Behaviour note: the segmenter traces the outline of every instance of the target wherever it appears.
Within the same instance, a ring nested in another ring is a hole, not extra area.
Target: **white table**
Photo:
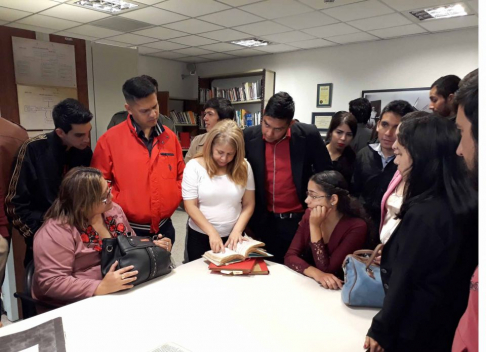
[[[203,259],[178,267],[169,275],[125,292],[104,296],[93,297],[0,329],[0,336],[22,331],[59,316],[63,319],[67,351],[149,351],[167,342],[173,342],[193,352],[246,351],[296,351],[300,352],[323,351],[361,351],[366,333],[377,310],[367,309],[352,309],[342,304],[340,291],[333,291],[322,288],[313,280],[295,272],[285,266],[268,262],[270,274],[259,276],[224,276],[210,273]]]

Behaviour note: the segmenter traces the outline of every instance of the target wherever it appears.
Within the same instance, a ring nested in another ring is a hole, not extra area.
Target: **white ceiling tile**
[[[341,44],[369,41],[377,40],[380,39],[367,33],[361,32],[360,33],[356,33],[338,36],[328,38],[328,40]]]
[[[158,53],[150,54],[150,56],[151,56],[168,59],[176,59],[184,57],[187,57],[187,55],[180,54],[172,52],[160,52]]]
[[[94,41],[98,39],[98,38],[90,36],[80,34],[76,33],[72,33],[68,31],[62,31],[60,32],[56,32],[55,34],[59,36],[69,37],[72,38],[76,38],[85,40],[90,41]]]
[[[342,35],[360,32],[361,31],[344,23],[335,24],[302,30],[304,32],[321,38],[325,38],[338,35]]]
[[[136,0],[137,2],[142,3],[148,5],[152,5],[158,3],[162,2],[160,1],[162,0]]]
[[[249,49],[245,49],[234,51],[233,51],[229,54],[233,55],[243,57],[268,54],[266,52],[254,50],[247,48]]]
[[[228,27],[232,27],[245,24],[262,21],[265,19],[246,12],[242,11],[238,9],[232,9],[204,16],[198,18],[211,23],[212,23]]]
[[[345,22],[354,20],[376,16],[393,13],[394,11],[376,0],[371,0],[343,6],[331,8],[332,9],[323,10],[324,13],[330,16],[338,19]]]
[[[187,20],[170,24],[164,25],[164,27],[185,32],[192,34],[196,34],[206,32],[223,29],[223,27],[212,24],[195,19]]]
[[[204,15],[224,10],[231,8],[224,4],[211,0],[199,0],[195,1],[191,0],[169,0],[154,6],[188,16],[195,17]]]
[[[430,31],[440,31],[456,29],[470,27],[478,26],[478,15],[471,15],[469,16],[459,17],[453,18],[424,21],[420,23],[421,26]]]
[[[111,40],[117,41],[121,42],[135,45],[139,45],[157,41],[156,40],[156,39],[127,33],[124,34],[108,38]]]
[[[277,43],[287,43],[306,40],[315,39],[317,39],[315,37],[305,33],[297,31],[291,31],[293,32],[288,32],[264,36],[262,37],[266,40]]]
[[[93,21],[108,17],[111,15],[103,13],[102,12],[83,8],[76,6],[65,4],[61,4],[61,5],[51,8],[40,13],[40,14],[59,18],[67,20],[70,20],[84,23]]]
[[[324,9],[340,6],[358,2],[365,0],[338,0],[334,2],[324,2],[324,0],[299,0],[300,2],[305,4],[315,9],[321,10]]]
[[[240,32],[230,29],[222,29],[224,30],[220,30],[211,32],[201,33],[200,36],[220,41],[228,41],[241,39],[248,38],[250,34]]]
[[[110,37],[113,36],[123,34],[122,32],[117,31],[103,28],[94,26],[92,25],[85,25],[81,26],[69,29],[69,32],[74,33],[100,38]]]
[[[322,39],[311,39],[313,40],[309,40],[296,42],[291,43],[291,45],[304,49],[314,48],[321,47],[337,45],[335,43]]]
[[[27,16],[31,15],[31,13],[22,11],[5,8],[0,7],[0,20],[2,20],[8,22],[14,21]]]
[[[274,44],[276,45],[263,46],[255,48],[255,50],[263,51],[265,52],[272,53],[285,52],[299,50],[299,48],[284,44]]]
[[[402,26],[413,23],[402,15],[397,13],[392,14],[386,15],[364,19],[348,22],[348,24],[352,26],[360,29],[364,31],[368,31],[378,29],[393,27]]]
[[[34,0],[36,1],[28,0],[0,0],[0,6],[9,8],[19,10],[30,12],[38,12],[54,6],[59,5],[59,3],[54,1],[46,0]]]
[[[201,48],[217,52],[227,52],[241,49],[241,46],[227,43],[215,43],[217,44],[206,45],[201,47]]]
[[[245,25],[233,28],[233,29],[248,33],[257,36],[263,35],[267,35],[291,31],[291,29],[287,27],[281,25],[270,21],[265,21],[247,25]]]
[[[158,41],[160,42],[151,43],[144,45],[147,47],[148,47],[160,50],[172,50],[181,49],[186,47],[186,45],[183,45],[166,41]]]
[[[155,25],[160,25],[169,23],[183,20],[188,18],[185,16],[179,15],[171,12],[156,8],[152,7],[147,7],[142,9],[128,12],[118,16],[140,21],[141,21]]]
[[[10,27],[11,27],[28,30],[38,32],[49,34],[56,32],[58,30],[41,27],[24,24],[16,22],[13,22],[7,25]],[[0,21],[0,25],[4,24],[2,22],[2,21]]]
[[[123,43],[110,40],[104,39],[99,39],[101,40],[96,40],[95,43],[103,44],[108,45],[116,46],[121,47],[127,47],[131,45],[132,44]],[[131,47],[135,49],[137,47]]]
[[[64,30],[72,27],[79,26],[81,23],[51,17],[42,15],[36,14],[20,20],[17,22],[28,25],[41,27],[48,28],[56,30]]]
[[[373,35],[384,39],[389,38],[404,36],[423,33],[427,33],[427,31],[421,27],[415,24],[403,26],[374,30],[368,32]]]
[[[339,22],[339,21],[331,17],[326,15],[321,12],[316,11],[308,13],[302,14],[276,19],[275,22],[285,25],[294,29],[302,29],[320,26],[331,24]]]
[[[479,4],[478,0],[471,0],[473,1],[469,1],[468,4],[477,14],[479,11]]]
[[[423,8],[432,7],[442,5],[460,1],[448,0],[380,0],[384,3],[389,6],[398,11],[403,11]]]
[[[194,57],[187,57],[179,59],[176,60],[179,61],[188,62],[192,63],[205,62],[211,61],[211,60],[206,58],[198,57],[192,56]]]
[[[160,51],[160,49],[156,49],[143,46],[139,46],[137,47],[139,54],[150,54],[155,53]]]
[[[207,54],[213,53],[214,52],[207,50],[193,47],[191,48],[187,48],[174,51],[175,52],[180,54],[184,54],[190,56],[202,55]]]
[[[141,35],[154,38],[163,40],[168,39],[184,36],[187,36],[187,33],[182,32],[166,28],[160,27],[154,27],[152,28],[146,29],[134,32],[132,33],[134,34]]]
[[[235,59],[236,57],[234,56],[222,53],[213,53],[215,54],[202,55],[201,57],[213,60],[218,60],[231,59]]]
[[[181,44],[189,46],[197,46],[211,44],[218,42],[212,39],[204,38],[196,35],[193,35],[189,36],[176,38],[169,40],[172,42]]]
[[[254,14],[268,19],[272,19],[294,15],[313,11],[313,9],[309,7],[299,3],[293,0],[269,0],[249,5],[241,7],[242,10],[249,12]]]
[[[219,2],[221,2],[231,6],[237,7],[241,6],[246,5],[260,1],[262,0],[219,0]]]

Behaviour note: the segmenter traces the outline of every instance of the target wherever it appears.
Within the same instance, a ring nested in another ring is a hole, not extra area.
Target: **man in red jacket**
[[[175,231],[170,218],[182,199],[181,192],[181,183],[185,165],[183,159],[181,146],[174,132],[163,126],[158,120],[159,110],[155,86],[145,78],[135,77],[126,81],[122,89],[126,102],[125,107],[129,114],[129,118],[124,122],[111,128],[98,140],[93,156],[91,166],[99,169],[103,174],[106,180],[111,181],[113,200],[122,207],[132,227],[138,236],[153,236],[159,234],[169,238],[174,242],[175,238]]]

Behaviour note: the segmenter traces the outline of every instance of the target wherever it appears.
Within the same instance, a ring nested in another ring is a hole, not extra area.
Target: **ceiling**
[[[447,0],[336,0],[332,3],[319,0],[134,0],[140,5],[137,9],[117,15],[113,15],[72,5],[75,0],[0,0],[0,25],[83,39],[95,42],[126,47],[138,47],[139,54],[187,62],[205,62],[309,49],[360,42],[382,40],[390,38],[452,30],[478,26],[478,0],[461,0],[474,13],[469,16],[421,22],[409,16],[408,11],[429,6],[443,5],[458,2]],[[272,45],[251,49],[246,49],[228,42],[232,40],[254,37],[270,41]]]

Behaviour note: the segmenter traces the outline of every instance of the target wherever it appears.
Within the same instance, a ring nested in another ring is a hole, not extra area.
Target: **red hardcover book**
[[[179,136],[180,142],[182,148],[189,148],[190,146],[190,133],[188,132],[179,132]]]
[[[209,269],[212,271],[216,272],[220,272],[228,274],[247,274],[251,273],[254,266],[256,262],[256,259],[248,259],[243,261],[231,264],[226,265],[218,266],[212,263],[209,264]]]

